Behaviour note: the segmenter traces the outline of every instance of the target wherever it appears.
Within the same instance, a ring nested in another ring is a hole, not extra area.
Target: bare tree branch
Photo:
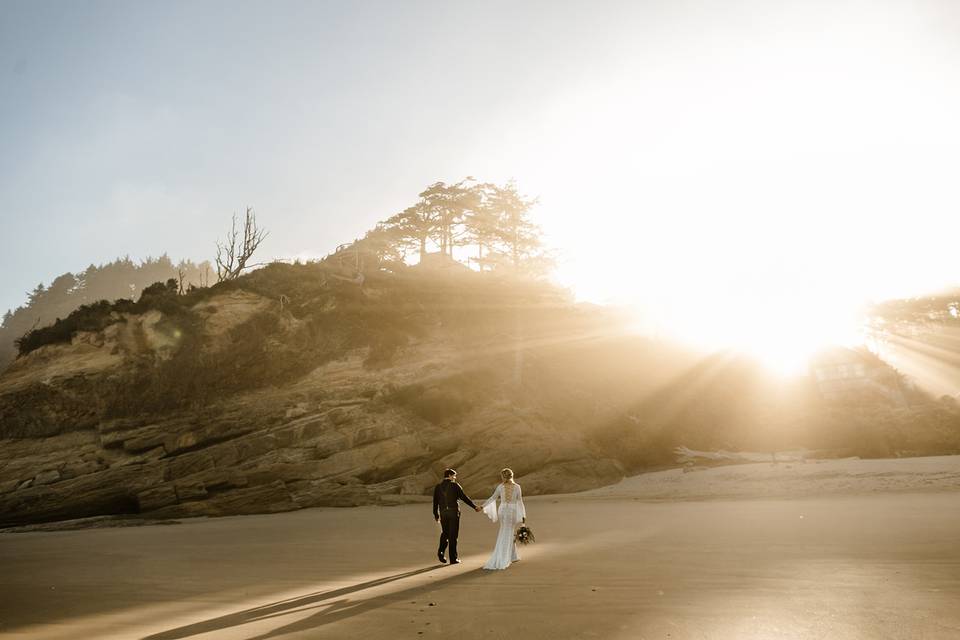
[[[269,232],[257,226],[255,213],[252,207],[247,207],[243,223],[242,238],[237,228],[237,218],[235,213],[232,217],[231,229],[224,243],[217,241],[217,252],[216,261],[218,281],[231,280],[240,276],[243,270],[257,265],[247,264],[256,250],[267,236]]]

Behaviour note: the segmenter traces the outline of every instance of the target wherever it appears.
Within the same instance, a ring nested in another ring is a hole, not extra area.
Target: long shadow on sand
[[[334,602],[321,612],[275,629],[267,633],[250,638],[247,640],[266,640],[298,632],[304,632],[369,612],[394,603],[419,597],[436,589],[441,585],[447,585],[479,578],[490,573],[479,568],[467,572],[456,574],[444,579],[415,587],[386,594],[355,603],[347,599]]]
[[[367,612],[400,600],[404,600],[437,588],[438,581],[357,602],[344,598],[330,602],[326,601],[440,569],[446,565],[436,565],[373,580],[330,591],[310,594],[276,602],[146,636],[141,640],[175,640],[281,616],[312,608],[325,607],[322,611],[249,640],[261,640],[318,627]],[[479,576],[483,573],[481,568],[464,573],[458,573],[439,582],[448,584]]]

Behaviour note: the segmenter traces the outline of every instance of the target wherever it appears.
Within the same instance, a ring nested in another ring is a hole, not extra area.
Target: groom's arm
[[[457,484],[458,495],[459,499],[476,511],[480,511],[480,508],[476,506],[464,492],[461,485]]]
[[[435,487],[433,498],[433,513],[435,520],[439,521],[439,498],[440,484]]]

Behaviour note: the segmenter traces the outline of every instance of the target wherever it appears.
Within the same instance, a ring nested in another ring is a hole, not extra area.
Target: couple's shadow
[[[329,591],[304,595],[256,607],[146,636],[141,640],[175,640],[287,615],[296,611],[301,613],[312,608],[322,609],[307,617],[250,638],[249,640],[262,640],[319,627],[371,611],[398,601],[410,599],[434,590],[441,584],[445,585],[477,578],[485,573],[482,569],[460,572],[438,581],[385,594],[356,602],[344,597],[354,593],[445,568],[448,565],[434,565]]]

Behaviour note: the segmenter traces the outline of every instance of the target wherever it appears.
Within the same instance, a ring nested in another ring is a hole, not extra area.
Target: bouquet
[[[525,525],[520,526],[515,533],[515,541],[519,544],[524,545],[535,542],[535,537],[531,529]]]

